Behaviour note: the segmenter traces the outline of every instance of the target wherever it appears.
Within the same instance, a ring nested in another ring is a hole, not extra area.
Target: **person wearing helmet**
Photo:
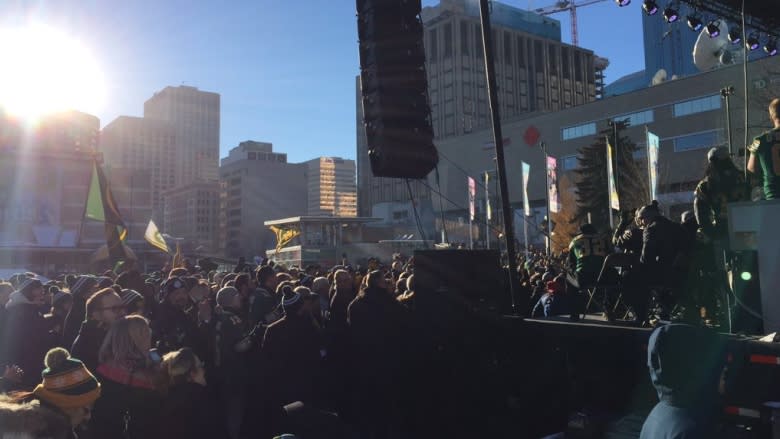
[[[748,200],[748,190],[741,172],[736,167],[730,157],[727,148],[717,147],[710,150],[707,155],[708,163],[704,177],[698,184],[694,193],[694,213],[702,235],[706,240],[723,239],[728,236],[727,213],[727,204],[735,202]]]
[[[763,190],[765,199],[770,200],[780,198],[780,98],[774,98],[769,105],[769,115],[770,119],[773,124],[773,129],[766,132],[760,136],[755,138],[753,143],[747,148],[750,153],[749,159],[747,165],[748,170],[752,173],[758,173],[760,168],[760,172],[763,177]]]

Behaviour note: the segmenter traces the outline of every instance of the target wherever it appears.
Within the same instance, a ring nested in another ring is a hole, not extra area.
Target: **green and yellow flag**
[[[290,227],[276,226],[272,225],[268,227],[275,233],[277,239],[276,252],[277,253],[295,238],[301,234],[300,230],[295,227]]]
[[[155,247],[166,253],[170,253],[170,250],[166,242],[153,220],[150,220],[144,235],[145,240],[150,244]]]
[[[127,227],[122,219],[107,180],[102,170],[95,161],[93,164],[93,171],[85,211],[85,218],[105,222],[105,230],[106,240],[110,256],[115,259],[122,259],[126,256],[122,243],[127,237]]]

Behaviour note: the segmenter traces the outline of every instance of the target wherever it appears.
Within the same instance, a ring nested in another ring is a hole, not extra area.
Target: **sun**
[[[25,27],[0,29],[0,108],[6,112],[33,122],[46,114],[72,109],[94,114],[100,111],[104,102],[105,88],[102,72],[94,57],[78,40],[64,33],[43,25],[30,25]]]

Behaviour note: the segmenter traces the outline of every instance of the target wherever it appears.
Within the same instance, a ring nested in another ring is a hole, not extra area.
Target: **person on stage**
[[[769,115],[770,119],[773,124],[773,128],[754,139],[754,141],[748,148],[750,155],[747,165],[747,169],[752,173],[758,173],[760,168],[760,172],[763,177],[763,187],[764,199],[768,200],[772,200],[780,197],[780,98],[774,98],[769,105]]]

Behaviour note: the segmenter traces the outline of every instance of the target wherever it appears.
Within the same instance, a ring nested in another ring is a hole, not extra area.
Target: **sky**
[[[31,22],[43,23],[77,39],[96,59],[106,83],[104,104],[93,111],[104,126],[120,115],[142,116],[144,101],[166,86],[188,85],[221,94],[220,157],[224,156],[242,140],[272,141],[275,151],[287,153],[289,162],[298,162],[321,156],[337,156],[354,159],[356,155],[356,110],[355,77],[360,73],[354,0],[234,0],[229,2],[180,0],[1,0],[0,5],[0,27]],[[580,45],[610,60],[606,82],[645,68],[642,47],[641,2],[636,0],[626,7],[620,8],[610,0],[577,9]],[[507,4],[522,8],[538,8],[554,4],[554,0],[505,0]],[[566,12],[552,16],[561,21],[563,41],[570,42],[570,15]],[[423,0],[423,6],[437,4],[439,0]]]

